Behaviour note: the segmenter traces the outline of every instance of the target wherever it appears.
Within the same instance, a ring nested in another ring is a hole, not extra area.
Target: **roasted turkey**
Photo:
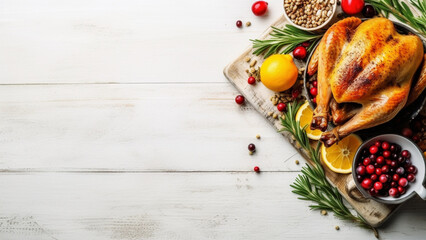
[[[426,85],[426,64],[421,62],[426,58],[421,39],[415,35],[402,35],[397,32],[392,22],[385,18],[375,18],[362,22],[359,18],[351,17],[338,22],[328,29],[314,53],[308,66],[308,74],[312,76],[317,72],[318,93],[316,101],[317,102],[310,128],[323,130],[321,141],[328,147],[350,134],[359,130],[373,127],[391,120],[403,107],[416,99],[422,92]],[[326,131],[330,120],[337,126],[330,131]],[[422,68],[418,78],[413,78],[422,63]]]

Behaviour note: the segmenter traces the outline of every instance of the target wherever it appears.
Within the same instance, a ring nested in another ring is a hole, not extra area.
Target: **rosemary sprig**
[[[368,0],[364,1],[375,7],[378,11],[388,18],[390,14],[396,17],[400,21],[409,25],[415,29],[420,34],[424,37],[426,37],[426,0],[410,0],[410,2],[413,7],[418,9],[421,15],[415,16],[409,7],[406,3],[398,0]]]
[[[309,42],[311,43],[307,50],[309,53],[315,45],[315,44],[322,36],[322,34],[317,34],[301,30],[291,25],[287,24],[284,29],[280,29],[272,26],[273,31],[270,33],[271,39],[261,40],[256,39],[254,40],[249,40],[253,42],[253,54],[258,55],[264,53],[265,58],[271,55],[276,53],[287,54],[291,52],[295,47],[304,42]],[[284,49],[281,51],[282,47]]]
[[[342,195],[338,192],[337,188],[333,186],[327,181],[324,170],[321,165],[320,160],[320,144],[319,142],[315,148],[311,146],[310,141],[305,130],[307,126],[303,128],[299,128],[299,122],[295,120],[296,114],[302,103],[296,101],[288,105],[288,110],[280,120],[283,127],[280,132],[285,131],[289,132],[307,153],[313,162],[312,166],[308,165],[304,166],[301,171],[302,173],[296,178],[294,183],[290,185],[294,190],[292,192],[300,196],[299,199],[304,200],[309,200],[317,203],[309,206],[313,210],[324,210],[333,211],[336,216],[342,219],[356,222],[362,227],[372,229],[376,237],[378,237],[378,233],[376,229],[368,224],[362,216],[358,215],[354,216],[343,203]]]

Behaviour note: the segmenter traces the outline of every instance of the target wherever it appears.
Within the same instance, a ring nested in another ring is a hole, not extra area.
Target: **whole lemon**
[[[291,55],[276,54],[272,55],[265,60],[261,66],[260,71],[260,78],[262,82],[265,86],[271,90],[278,92],[284,91],[292,87],[295,83],[297,79],[298,75],[298,70],[295,64]]]

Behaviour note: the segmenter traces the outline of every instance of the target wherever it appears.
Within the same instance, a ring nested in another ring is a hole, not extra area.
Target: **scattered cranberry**
[[[397,188],[393,187],[394,188],[390,188],[389,191],[389,195],[393,197],[398,197],[399,196],[399,192],[398,192]]]
[[[281,112],[282,112],[286,110],[286,104],[282,103],[279,103],[277,106],[277,110]]]
[[[368,189],[372,187],[373,183],[371,179],[367,178],[363,180],[361,184],[361,185],[364,189]]]
[[[260,168],[257,166],[255,166],[254,169],[255,172],[260,172]]]
[[[303,42],[301,45],[306,48],[310,46],[310,42]]]
[[[240,95],[237,95],[235,99],[235,102],[240,105],[244,103],[245,99],[244,96]]]
[[[406,192],[406,189],[404,187],[398,186],[397,188],[399,193],[402,195]]]
[[[317,88],[313,87],[310,89],[310,94],[315,97],[316,95],[317,97],[318,90],[317,92]]]
[[[256,149],[255,145],[252,143],[251,142],[248,146],[248,150],[252,152],[254,152]]]
[[[383,188],[383,184],[380,182],[375,182],[374,185],[374,189],[378,191],[382,189]]]
[[[417,172],[417,168],[414,166],[412,165],[407,168],[407,172],[410,173],[416,174]]]
[[[373,174],[375,171],[375,167],[374,166],[370,164],[370,166],[369,164],[366,168],[367,173],[369,174]]]
[[[376,154],[378,151],[378,147],[374,145],[372,146],[371,146],[369,150],[371,154]]]
[[[252,12],[257,16],[261,16],[265,14],[267,10],[268,6],[268,3],[264,1],[256,1],[252,6]]]
[[[365,175],[366,171],[366,168],[363,166],[358,166],[356,169],[357,174],[361,175]]]
[[[373,6],[369,5],[367,5],[363,8],[362,12],[363,16],[367,18],[371,18],[375,16],[376,14],[376,12]]]
[[[408,159],[408,157],[409,159],[411,155],[409,151],[405,150],[404,149],[401,153],[401,156]]]
[[[401,132],[404,137],[411,138],[413,135],[413,131],[409,128],[403,128],[402,131],[403,132]]]
[[[377,164],[382,165],[385,163],[385,160],[383,156],[379,156],[378,158],[377,156],[376,162]]]
[[[351,15],[355,15],[359,13],[363,10],[364,6],[364,0],[341,0],[341,5],[342,9],[346,14]]]
[[[420,137],[417,135],[416,135],[412,137],[412,140],[415,142],[419,142],[420,141]]]
[[[252,76],[248,78],[248,84],[253,85],[256,83],[256,79]]]
[[[382,147],[383,150],[388,150],[390,148],[390,144],[387,142],[383,142],[381,147]]]
[[[306,48],[302,46],[300,46],[296,47],[293,51],[293,56],[297,59],[302,60],[306,58],[307,52]]]
[[[294,99],[298,99],[296,98],[300,95],[300,91],[296,89],[295,88],[292,92],[292,98]]]
[[[313,81],[312,83],[313,87],[317,87],[317,81]]]
[[[399,181],[400,177],[400,175],[396,174],[394,174],[392,178],[393,181]]]
[[[380,182],[385,183],[388,181],[388,177],[384,174],[382,174],[381,176],[380,174],[379,180]]]
[[[415,175],[413,173],[409,173],[407,176],[407,180],[410,182],[414,182],[415,180]]]
[[[236,26],[239,28],[243,27],[242,26],[242,22],[243,21],[239,20],[236,22]]]

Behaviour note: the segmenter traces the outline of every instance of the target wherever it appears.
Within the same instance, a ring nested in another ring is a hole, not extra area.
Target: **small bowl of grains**
[[[293,25],[298,28],[307,31],[314,31],[322,29],[332,24],[336,18],[337,14],[337,0],[284,0],[284,15],[287,21],[288,21]]]

